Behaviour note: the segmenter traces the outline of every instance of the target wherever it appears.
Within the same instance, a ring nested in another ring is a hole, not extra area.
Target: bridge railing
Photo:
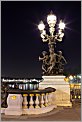
[[[45,113],[50,111],[56,107],[56,105],[52,104],[52,100],[53,94],[56,90],[56,89],[49,87],[48,88],[36,90],[25,90],[13,89],[9,89],[7,92],[8,95],[12,94],[13,100],[17,95],[15,94],[21,94],[23,98],[22,106],[22,110],[23,110],[22,114],[36,114]],[[8,97],[7,104],[10,104],[8,103],[9,99]],[[10,108],[10,105],[8,105],[7,108]],[[8,114],[7,111],[6,114]],[[11,108],[12,110],[12,107]],[[12,113],[13,115],[13,112]]]

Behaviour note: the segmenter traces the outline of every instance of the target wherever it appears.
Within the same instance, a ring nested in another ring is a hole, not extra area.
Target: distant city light
[[[82,96],[78,96],[79,100],[81,97]]]
[[[63,79],[67,82],[69,82],[69,78],[67,77],[66,77]]]
[[[70,80],[73,80],[73,76],[71,74],[69,77]]]

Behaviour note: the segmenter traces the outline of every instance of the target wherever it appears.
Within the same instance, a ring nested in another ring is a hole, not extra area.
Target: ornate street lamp
[[[62,67],[58,65],[59,66],[54,65],[56,64],[56,59],[58,55],[58,57],[59,63],[62,58],[63,58],[64,61],[66,62],[66,61],[62,55],[62,53],[63,52],[59,51],[59,55],[55,53],[54,52],[54,44],[56,44],[56,40],[57,41],[61,42],[64,35],[63,31],[65,27],[65,25],[63,21],[61,19],[59,23],[58,31],[56,34],[55,30],[55,26],[57,22],[57,18],[56,15],[55,15],[51,12],[47,17],[47,22],[49,26],[49,30],[50,34],[49,35],[46,33],[45,26],[42,20],[41,22],[40,22],[38,26],[38,28],[40,31],[40,35],[42,39],[43,42],[48,42],[49,51],[50,55],[49,56],[44,53],[46,51],[43,51],[43,58],[39,57],[39,60],[43,60],[43,63],[42,68],[44,72],[42,73],[48,75],[54,74],[54,72],[55,71],[55,75],[56,73],[59,74],[59,72],[62,72],[63,68],[61,68],[59,69],[59,67]],[[56,70],[57,68],[60,70],[62,71],[59,71]],[[52,70],[54,69],[54,71]]]
[[[42,41],[45,42],[50,41],[48,42],[52,43],[51,40],[52,38],[53,42],[54,43],[57,41],[55,40],[62,41],[62,39],[64,35],[63,31],[65,27],[64,21],[63,23],[62,20],[60,20],[58,33],[55,34],[57,35],[54,35],[56,22],[57,22],[57,17],[51,12],[47,17],[47,22],[49,26],[49,29],[50,35],[46,34],[45,26],[42,20],[41,22],[40,22],[38,26],[39,31],[40,30]]]

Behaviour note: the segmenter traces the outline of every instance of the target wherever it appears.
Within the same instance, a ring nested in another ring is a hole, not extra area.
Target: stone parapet
[[[53,98],[52,96],[53,100],[52,98],[53,103],[57,105],[58,106],[70,106],[71,108],[72,104],[70,101],[70,88],[69,83],[65,82],[64,78],[66,77],[64,76],[42,76],[43,80],[44,81],[39,84],[39,88],[42,89],[49,87],[55,88],[56,90],[57,91],[53,93]]]

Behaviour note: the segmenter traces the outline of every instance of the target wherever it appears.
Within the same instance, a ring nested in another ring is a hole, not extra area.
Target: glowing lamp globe
[[[57,19],[55,15],[51,13],[51,15],[50,13],[47,17],[47,20],[48,24],[55,24],[56,23],[56,19]]]
[[[65,27],[65,23],[63,22],[61,21],[63,20],[60,20],[59,27],[60,29],[64,29]]]
[[[43,22],[42,20],[38,26],[38,28],[40,31],[44,30],[45,26]]]

